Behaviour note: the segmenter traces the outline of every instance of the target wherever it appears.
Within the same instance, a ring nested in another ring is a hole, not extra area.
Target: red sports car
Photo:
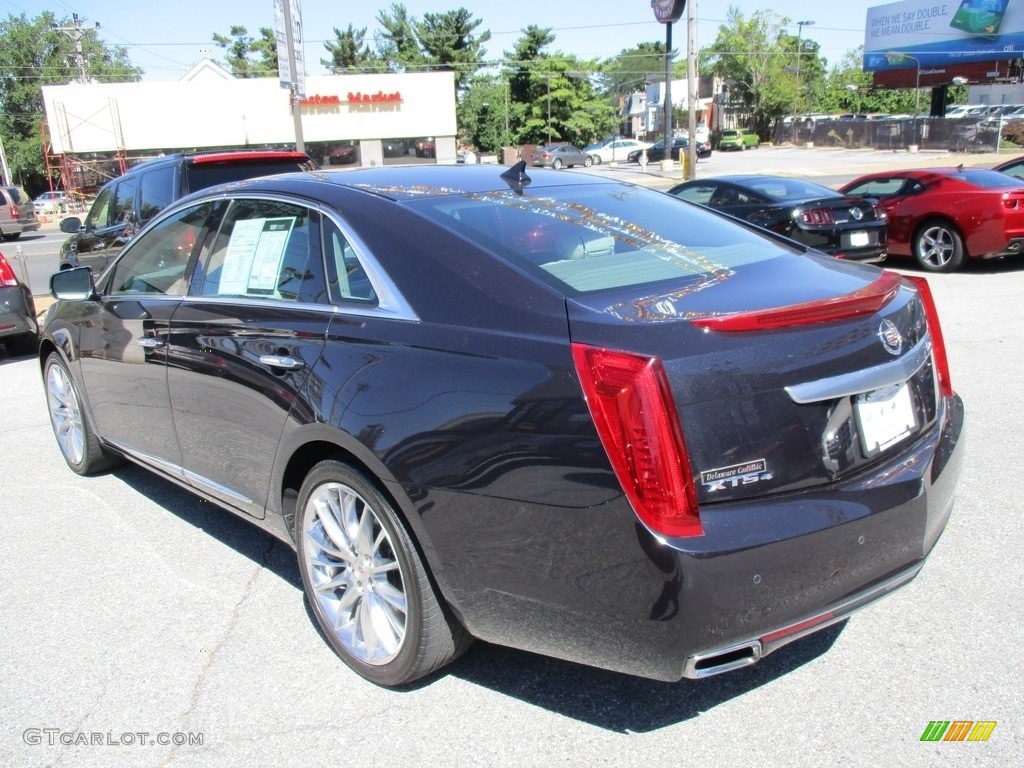
[[[956,168],[933,168],[882,172],[863,176],[840,188],[840,192],[848,196],[876,198],[889,219],[888,234],[889,254],[895,256],[913,256],[923,269],[935,272],[949,272],[961,268],[968,258],[989,259],[1020,254],[1024,248],[1024,181],[996,171],[962,167]]]

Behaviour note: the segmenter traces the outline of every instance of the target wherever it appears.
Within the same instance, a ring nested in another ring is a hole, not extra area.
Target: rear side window
[[[541,189],[536,197],[508,191],[412,200],[408,205],[564,292],[586,293],[689,277],[699,278],[697,282],[722,279],[738,268],[797,252],[730,220],[660,192],[617,185]]]
[[[198,267],[203,270],[202,280],[193,279],[201,296],[280,300],[310,303],[329,303],[320,240],[320,214],[298,205],[278,201],[257,199],[249,200],[232,200],[208,257]]]
[[[20,205],[25,198],[18,187],[12,187],[7,187],[6,190],[13,204]]]

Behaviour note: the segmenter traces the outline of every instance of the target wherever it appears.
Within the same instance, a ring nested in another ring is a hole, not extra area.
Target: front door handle
[[[155,349],[165,345],[165,341],[154,337],[144,337],[136,340],[136,343],[147,349]]]
[[[302,368],[304,364],[303,360],[286,355],[282,356],[276,355],[263,355],[259,358],[261,363],[270,367],[281,368],[287,370],[296,370]]]

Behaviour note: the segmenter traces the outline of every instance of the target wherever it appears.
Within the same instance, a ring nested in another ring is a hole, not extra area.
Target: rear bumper
[[[644,529],[623,499],[587,509],[559,508],[490,499],[483,505],[462,495],[421,489],[423,502],[437,513],[427,526],[434,571],[444,595],[471,633],[484,640],[639,676],[668,681],[712,675],[752,663],[788,643],[841,620],[915,578],[948,522],[964,455],[962,402],[955,396],[945,400],[938,426],[907,448],[855,476],[826,487],[748,501],[705,505],[701,510],[703,537],[665,540]]]
[[[0,338],[38,333],[38,326],[35,314],[34,304],[30,293],[20,286],[5,286],[0,288]]]

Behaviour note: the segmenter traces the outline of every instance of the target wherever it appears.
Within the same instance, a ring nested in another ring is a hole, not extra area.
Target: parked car
[[[961,167],[955,168],[931,168],[881,172],[862,176],[839,188],[844,195],[875,199],[888,218],[889,251],[891,255],[914,257],[923,269],[935,272],[947,272],[960,269],[969,258],[986,259],[1019,255],[1024,247],[1024,182],[994,170]]]
[[[610,162],[627,162],[631,152],[651,148],[652,143],[641,141],[634,139],[618,137],[613,137],[602,143],[591,145],[583,149],[593,158],[595,163]]]
[[[648,150],[632,150],[627,158],[628,162],[640,162],[643,152],[646,151],[648,162],[660,162],[664,157],[664,139],[652,145]],[[679,161],[681,153],[688,151],[690,141],[685,137],[673,137],[671,151],[671,158]],[[697,143],[697,159],[708,159],[712,154],[712,148],[709,140]]]
[[[346,165],[356,163],[358,159],[358,150],[355,144],[351,142],[347,142],[332,148],[328,156],[328,165]]]
[[[760,175],[738,175],[688,181],[671,188],[669,193],[685,200],[719,210],[839,258],[869,262],[883,262],[887,254],[887,224],[885,216],[871,202],[842,195],[829,188],[795,178]]]
[[[84,221],[75,216],[65,218],[60,225],[61,231],[72,235],[61,245],[58,266],[61,270],[79,266],[88,266],[98,273],[137,231],[170,203],[188,194],[223,182],[240,180],[257,176],[319,167],[307,154],[291,151],[229,151],[225,152],[181,153],[168,155],[136,165],[125,174],[105,184],[96,197]]]
[[[758,148],[760,143],[757,133],[741,128],[739,129],[724,130],[721,135],[719,140],[718,149],[722,151],[733,150],[746,150],[749,148]]]
[[[432,158],[436,157],[436,142],[433,137],[417,139],[414,144],[415,155],[419,158]]]
[[[948,522],[963,458],[963,404],[953,390],[935,308],[925,280],[827,258],[716,212],[620,180],[515,167],[411,165],[271,176],[205,190],[168,207],[125,247],[104,275],[80,268],[57,273],[39,353],[54,435],[70,470],[89,475],[125,457],[253,522],[294,547],[309,606],[327,643],[353,670],[378,684],[400,685],[429,674],[461,654],[471,637],[660,680],[704,677],[748,665],[798,637],[832,624],[914,578]]]
[[[37,352],[38,338],[38,323],[33,297],[29,287],[19,279],[10,262],[0,252],[0,342],[5,345],[9,354],[13,356],[31,354]]]
[[[67,209],[68,203],[68,197],[66,192],[61,190],[55,190],[42,193],[33,200],[33,207],[37,216],[42,215],[52,215],[64,213]]]
[[[1024,179],[1024,155],[1004,162],[993,167],[993,170],[1007,174],[1018,179]]]
[[[550,167],[557,170],[563,167],[571,168],[578,164],[589,168],[594,161],[591,155],[576,147],[568,144],[556,144],[540,147],[534,150],[532,166]]]
[[[0,235],[4,240],[11,241],[20,238],[23,233],[35,231],[41,227],[37,217],[32,200],[20,186],[14,185],[0,185]]]

